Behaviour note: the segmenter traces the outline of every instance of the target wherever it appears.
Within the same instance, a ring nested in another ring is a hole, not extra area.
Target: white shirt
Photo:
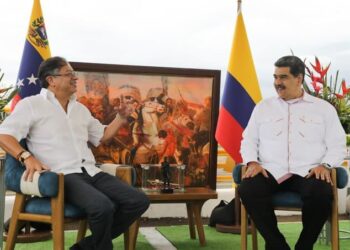
[[[18,140],[25,138],[30,152],[41,162],[46,165],[54,172],[66,174],[82,172],[81,167],[83,167],[87,170],[88,174],[92,176],[101,171],[99,168],[95,167],[95,159],[91,151],[88,146],[88,142],[92,143],[94,146],[98,146],[103,135],[105,126],[92,116],[89,110],[83,105],[76,101],[76,97],[72,96],[68,102],[67,114],[51,91],[43,88],[38,95],[28,97],[20,101],[16,106],[15,110],[5,120],[0,127],[0,134],[6,134],[14,136]]]
[[[303,97],[293,102],[287,102],[278,97],[269,98],[262,101],[257,105],[253,111],[247,126],[243,133],[243,139],[241,145],[241,153],[244,164],[253,161],[257,161],[268,171],[273,175],[276,180],[289,173],[302,176],[306,176],[310,169],[322,163],[326,163],[332,166],[339,166],[343,160],[346,154],[345,140],[346,136],[338,117],[335,108],[327,102],[319,98],[314,97],[304,92]]]

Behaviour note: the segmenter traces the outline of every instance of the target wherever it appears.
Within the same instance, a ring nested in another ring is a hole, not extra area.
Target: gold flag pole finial
[[[241,10],[241,8],[242,0],[237,0],[237,12],[238,14]]]

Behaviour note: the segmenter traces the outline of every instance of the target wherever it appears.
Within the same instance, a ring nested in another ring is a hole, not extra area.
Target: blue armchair
[[[79,228],[77,238],[77,242],[81,240],[85,235],[87,228],[86,216],[84,212],[74,205],[64,202],[64,175],[51,172],[44,172],[33,177],[33,182],[25,182],[22,177],[25,169],[18,160],[7,154],[5,161],[5,181],[7,189],[16,192],[14,205],[6,241],[6,250],[13,250],[16,242],[19,229],[20,222],[41,222],[51,224],[52,229],[53,249],[60,250],[64,250],[64,223],[79,222]],[[132,185],[134,172],[133,167],[124,167],[122,168],[114,168],[110,173],[120,178],[126,182]],[[133,243],[136,236],[137,238],[137,233],[134,225],[124,234],[125,244],[125,249],[134,249],[135,245]],[[21,140],[21,145],[26,149],[25,141]],[[104,166],[103,170],[107,169],[111,170],[112,166]]]
[[[339,167],[333,168],[331,172],[332,182],[337,184],[333,186],[333,193],[334,197],[332,205],[332,212],[330,217],[331,229],[331,236],[332,250],[339,250],[339,235],[338,212],[338,197],[337,188],[339,189],[343,188],[347,185],[348,179],[348,175],[345,169],[346,168]],[[273,203],[276,210],[282,210],[297,211],[301,210],[302,204],[301,196],[294,192],[280,192],[275,194],[273,198]],[[245,207],[241,203],[241,250],[247,250],[247,213]],[[233,179],[238,186],[241,182],[241,178],[245,172],[246,167],[244,165],[240,164],[234,168],[233,173]],[[256,229],[252,221],[252,242],[253,250],[258,250],[257,239],[257,234]]]

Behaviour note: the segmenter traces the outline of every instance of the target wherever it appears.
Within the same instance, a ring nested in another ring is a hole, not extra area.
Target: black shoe
[[[68,249],[72,250],[83,250],[78,244],[77,242],[76,244],[75,244]]]
[[[4,221],[3,229],[4,227],[4,232],[7,234],[9,230],[11,219],[10,217],[5,223]],[[26,225],[26,221],[19,221],[18,224],[19,231],[23,230],[24,229]]]

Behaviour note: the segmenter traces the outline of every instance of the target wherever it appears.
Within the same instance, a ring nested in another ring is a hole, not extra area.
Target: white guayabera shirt
[[[17,140],[26,139],[29,151],[40,161],[47,166],[54,172],[66,174],[82,172],[81,167],[83,167],[87,170],[88,174],[92,176],[101,171],[99,168],[95,167],[95,159],[91,151],[88,146],[88,142],[92,143],[95,147],[99,144],[104,132],[105,126],[92,116],[89,110],[82,104],[76,101],[76,97],[72,96],[68,105],[67,114],[64,110],[52,92],[46,89],[42,89],[38,95],[28,97],[22,100],[17,104],[15,109],[7,119],[0,125],[0,134],[6,134],[14,136]]]
[[[338,166],[343,160],[346,154],[345,140],[346,136],[344,130],[341,125],[335,109],[332,105],[321,99],[312,96],[304,92],[303,97],[293,100],[287,102],[278,97],[274,97],[263,100],[254,109],[252,115],[246,128],[243,133],[243,139],[241,145],[241,152],[244,163],[255,161],[259,162],[263,167],[273,175],[276,180],[290,173],[302,176],[306,176],[310,169],[322,163],[326,163],[332,166]]]

